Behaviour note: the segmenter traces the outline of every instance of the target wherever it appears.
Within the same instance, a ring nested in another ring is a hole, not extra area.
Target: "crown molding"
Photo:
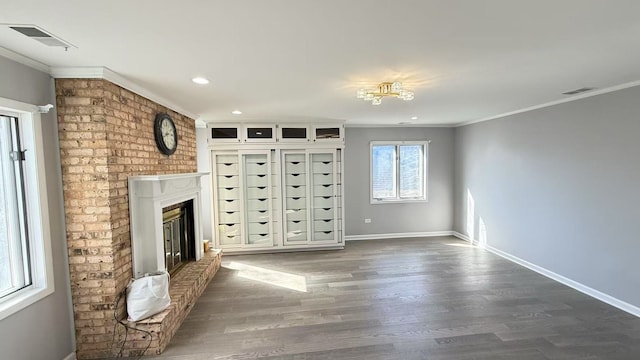
[[[142,96],[148,99],[173,110],[194,120],[199,120],[199,115],[189,111],[169,100],[161,96],[122,76],[106,67],[51,67],[50,72],[51,76],[55,78],[97,79],[104,79]]]
[[[48,74],[50,73],[50,68],[48,65],[44,64],[25,56],[14,52],[10,50],[0,46],[0,56],[1,56],[30,67]]]
[[[459,127],[473,124],[497,119],[509,116],[527,112],[579,100],[625,89],[640,85],[640,80],[630,82],[626,83],[601,89],[587,92],[579,95],[572,96],[568,98],[549,102],[525,108],[493,116],[452,125],[454,127]]]
[[[411,124],[367,124],[359,123],[353,124],[345,123],[345,128],[448,128],[455,127],[455,124],[421,124],[417,123]]]

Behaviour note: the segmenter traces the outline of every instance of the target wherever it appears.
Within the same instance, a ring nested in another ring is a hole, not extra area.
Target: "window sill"
[[[419,204],[428,203],[428,199],[417,199],[413,200],[407,199],[401,199],[399,200],[370,200],[370,204],[372,205],[385,204],[414,204],[418,203]]]
[[[21,290],[13,294],[8,296],[4,299],[0,300],[0,321],[46,297],[54,292],[54,286],[44,287],[37,287],[32,285]]]

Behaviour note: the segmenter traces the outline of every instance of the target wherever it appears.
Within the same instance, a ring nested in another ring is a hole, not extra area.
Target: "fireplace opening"
[[[165,267],[169,274],[173,274],[181,268],[186,263],[196,259],[195,245],[194,219],[193,208],[193,200],[188,201],[176,204],[163,208],[163,233],[165,256]]]

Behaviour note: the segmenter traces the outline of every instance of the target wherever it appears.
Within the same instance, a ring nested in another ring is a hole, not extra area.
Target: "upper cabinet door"
[[[210,129],[210,136],[208,142],[212,144],[223,143],[239,143],[241,139],[242,132],[241,134],[242,126],[235,124],[209,124],[208,128]]]
[[[243,128],[243,138],[244,142],[268,143],[276,141],[276,126],[273,124],[246,124]]]
[[[308,125],[292,124],[280,124],[278,128],[278,141],[283,142],[309,142],[311,138],[310,130]]]
[[[331,125],[316,125],[312,127],[312,134],[314,142],[344,142],[344,125],[340,124],[335,124]]]

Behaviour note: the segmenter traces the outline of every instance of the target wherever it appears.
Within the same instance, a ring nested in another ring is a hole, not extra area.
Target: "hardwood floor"
[[[266,358],[275,359],[496,359],[640,359],[640,319],[503,259],[452,237],[349,242],[345,250],[252,255],[224,256],[222,268],[205,291],[164,353],[155,358],[169,360],[240,359]]]

